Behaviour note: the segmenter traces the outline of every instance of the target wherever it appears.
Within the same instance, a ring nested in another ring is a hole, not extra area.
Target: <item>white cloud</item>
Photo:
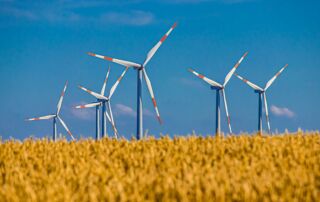
[[[273,114],[277,116],[281,116],[285,117],[292,118],[295,116],[295,113],[289,109],[284,107],[278,107],[274,105],[272,105],[270,109]]]
[[[134,117],[136,116],[136,112],[130,107],[126,105],[120,104],[116,104],[115,107],[115,115],[119,116],[124,115]]]
[[[149,24],[154,21],[154,15],[150,12],[130,9],[125,11],[119,11],[118,7],[124,5],[130,5],[140,1],[120,1],[112,0],[108,1],[98,0],[87,1],[81,0],[77,1],[73,0],[57,0],[48,2],[46,1],[33,2],[25,1],[11,1],[7,0],[2,2],[0,9],[0,15],[12,17],[19,19],[42,21],[45,21],[53,23],[69,23],[80,22],[112,24],[117,24],[135,26],[141,26]],[[91,13],[81,11],[79,8],[103,8],[97,12]],[[114,12],[112,8],[117,9]]]
[[[0,8],[0,15],[3,15],[16,18],[18,19],[22,19],[32,21],[37,21],[60,22],[73,22],[78,21],[85,18],[79,14],[78,14],[71,10],[66,9],[62,6],[59,6],[59,4],[48,5],[43,3],[35,4],[29,4],[19,3],[13,4],[15,3],[11,3],[9,4],[5,4],[1,7]]]
[[[28,10],[24,9],[17,8],[11,7],[3,7],[1,8],[0,9],[0,14],[6,15],[8,16],[12,16],[16,18],[23,18],[29,20],[36,20],[37,18],[37,16],[32,12]]]
[[[259,0],[221,0],[220,2],[228,4],[235,4],[244,3],[257,1]]]
[[[143,0],[102,0],[63,0],[59,0],[60,3],[64,5],[68,8],[83,8],[102,7],[119,6],[123,6],[135,4],[143,2]]]
[[[209,1],[210,3],[210,0],[169,0],[165,2],[170,3],[197,3],[208,2]]]
[[[5,0],[0,0],[1,7],[0,8],[0,15],[3,15],[21,19],[43,21],[47,21],[53,23],[73,23],[81,21],[81,22],[96,23],[106,23],[136,26],[142,26],[150,24],[155,21],[155,17],[153,13],[141,10],[133,10],[142,6],[138,5],[146,4],[152,2],[159,4],[197,4],[205,2],[211,2],[229,4],[244,3],[254,1],[260,1],[258,0],[155,0],[151,1],[141,0],[89,0],[91,1],[83,0],[64,0],[42,1],[27,1]],[[100,9],[96,12],[88,12],[83,10],[95,9],[96,8]]]
[[[155,115],[150,111],[148,109],[144,109],[143,111],[143,115],[146,116],[150,116],[150,117]]]
[[[136,117],[136,111],[132,108],[126,105],[122,104],[116,104],[115,106],[114,115],[119,116],[125,116]],[[154,116],[154,114],[150,111],[147,109],[143,109],[143,115],[146,116]]]
[[[53,23],[56,22],[76,22],[81,20],[82,18],[82,16],[78,14],[71,12],[58,12],[52,11],[50,12],[38,13],[39,17],[40,15],[42,19],[43,19]]]
[[[178,81],[179,82],[183,85],[189,86],[191,87],[200,88],[204,86],[202,82],[197,80],[186,78],[179,78]]]
[[[76,117],[82,120],[94,120],[95,118],[95,107],[91,108],[77,109],[73,106],[69,109],[71,109],[71,113]],[[88,103],[82,102],[75,104],[77,105],[81,105],[86,104]]]
[[[197,4],[207,2],[211,2],[227,4],[231,4],[244,3],[249,2],[256,1],[258,0],[158,0],[158,2],[172,3],[179,4]]]
[[[111,12],[103,14],[102,14],[100,18],[102,22],[115,24],[119,24],[137,26],[141,26],[149,24],[153,22],[154,20],[154,16],[151,12],[139,11],[132,11],[128,12]]]

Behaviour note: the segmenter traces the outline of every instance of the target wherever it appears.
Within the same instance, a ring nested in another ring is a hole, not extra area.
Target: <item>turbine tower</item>
[[[100,111],[99,107],[102,106],[102,128],[101,135],[102,133],[102,138],[106,136],[107,131],[106,124],[106,118],[110,122],[114,131],[114,134],[117,139],[118,137],[118,132],[115,126],[115,125],[111,108],[111,105],[110,100],[118,85],[122,79],[124,75],[128,69],[128,67],[125,69],[111,89],[110,88],[109,96],[106,97],[104,94],[105,94],[106,85],[107,83],[110,71],[110,66],[109,68],[105,78],[100,94],[87,89],[81,86],[78,87],[96,98],[96,102],[91,103],[77,106],[74,108],[82,108],[80,109],[87,108],[96,107],[96,140],[100,140],[99,117],[99,111]],[[108,110],[107,112],[106,108],[107,106]]]
[[[60,116],[59,116],[63,100],[66,90],[68,82],[66,82],[64,88],[62,92],[57,106],[57,110],[55,114],[43,116],[35,118],[31,118],[27,119],[27,121],[31,121],[44,120],[53,119],[53,138],[52,136],[53,141],[56,141],[57,137],[57,120],[56,122],[57,118],[61,124],[65,129],[72,139],[72,140],[76,140],[75,139],[65,123],[61,118]]]
[[[139,140],[143,135],[143,123],[142,102],[142,75],[144,78],[153,103],[157,116],[158,120],[160,124],[162,123],[157,105],[154,95],[153,89],[145,68],[148,63],[150,60],[154,55],[162,44],[177,25],[175,22],[174,24],[160,40],[148,53],[145,60],[142,65],[134,62],[132,62],[123,60],[100,55],[92,53],[88,53],[89,55],[109,61],[122,65],[126,67],[132,67],[137,70],[137,129],[136,138]]]
[[[254,92],[258,94],[258,127],[259,135],[262,135],[262,102],[264,102],[264,106],[265,110],[266,118],[268,129],[269,135],[271,131],[270,125],[268,112],[268,108],[266,94],[267,89],[270,87],[275,80],[282,72],[288,65],[287,63],[285,66],[280,69],[280,71],[275,74],[266,84],[264,88],[262,88],[246,79],[235,73],[236,76],[241,80],[254,89]]]
[[[220,134],[221,129],[220,126],[220,94],[221,92],[224,101],[224,105],[226,113],[229,130],[230,133],[232,133],[232,130],[230,121],[230,117],[228,111],[227,102],[225,92],[225,88],[227,84],[238,67],[248,53],[249,52],[246,52],[235,65],[226,76],[223,84],[221,84],[204,76],[204,75],[198,73],[190,68],[188,70],[199,78],[203,80],[211,86],[211,89],[216,91],[216,135],[219,136]]]

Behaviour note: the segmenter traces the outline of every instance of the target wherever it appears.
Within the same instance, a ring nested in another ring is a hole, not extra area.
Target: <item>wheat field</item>
[[[320,201],[320,136],[318,132],[305,133],[299,132],[293,134],[258,137],[246,134],[221,138],[188,136],[171,138],[163,136],[159,139],[151,138],[139,141],[104,139],[100,141],[88,140],[83,139],[76,142],[69,142],[62,140],[55,143],[46,139],[38,140],[28,139],[22,142],[12,140],[0,142],[0,201]]]

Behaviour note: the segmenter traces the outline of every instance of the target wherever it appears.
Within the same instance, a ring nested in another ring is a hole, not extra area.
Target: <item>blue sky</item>
[[[0,0],[0,89],[1,93],[0,106],[0,135],[5,139],[10,137],[23,138],[32,135],[39,137],[52,134],[52,121],[24,122],[26,118],[54,113],[61,91],[66,80],[69,84],[63,105],[61,115],[75,136],[94,136],[94,109],[76,110],[71,107],[95,100],[76,87],[80,84],[95,91],[100,91],[109,63],[111,67],[109,89],[123,70],[121,66],[88,56],[86,52],[90,51],[114,57],[142,63],[147,53],[176,20],[178,25],[148,64],[147,70],[153,86],[164,125],[158,124],[146,86],[144,84],[143,95],[145,114],[144,127],[152,134],[172,134],[182,135],[194,132],[205,135],[214,133],[215,111],[215,92],[210,90],[209,86],[188,72],[186,68],[190,67],[221,83],[228,72],[245,51],[250,52],[236,72],[262,87],[284,64],[289,63],[288,67],[268,90],[268,100],[272,130],[282,131],[286,128],[293,131],[300,127],[306,130],[318,129],[320,109],[318,105],[320,98],[319,90],[320,56],[320,5],[320,1],[230,0],[164,0],[102,1],[98,0],[88,1],[63,0],[55,1],[28,1]],[[257,97],[250,88],[233,76],[226,89],[233,130],[237,133],[241,131],[255,132],[257,125]],[[135,133],[136,83],[136,71],[129,70],[113,97],[112,104],[119,131],[127,137]],[[222,107],[222,130],[227,131],[225,115]],[[59,132],[66,132],[59,126]]]

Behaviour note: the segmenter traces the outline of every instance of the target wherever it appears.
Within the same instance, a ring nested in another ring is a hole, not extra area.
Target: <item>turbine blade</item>
[[[222,85],[217,82],[214,81],[195,71],[193,69],[189,68],[188,71],[192,73],[198,77],[199,78],[203,80],[212,86],[218,87],[222,88]]]
[[[227,86],[226,85],[229,81],[236,70],[245,57],[247,56],[248,52],[245,52],[244,54],[235,65],[226,76],[225,79],[223,86]]]
[[[96,102],[92,103],[81,105],[76,106],[75,108],[80,109],[85,108],[89,108],[94,107],[102,104],[100,103],[102,102]]]
[[[26,119],[26,121],[31,121],[44,120],[51,119],[57,116],[55,115],[47,115],[45,116],[44,116],[33,118]]]
[[[281,68],[279,72],[275,73],[277,74],[273,76],[267,83],[265,87],[265,90],[267,90],[272,84],[275,80],[282,72],[288,65],[287,63],[285,66]]]
[[[105,115],[112,126],[113,129],[116,135],[116,139],[119,135],[118,132],[110,117],[108,113],[106,112],[108,111],[105,111]]]
[[[150,80],[148,77],[148,76],[145,69],[142,69],[145,80],[150,94],[152,101],[153,104],[156,112],[159,123],[162,124],[162,120],[161,120],[159,112],[156,101],[154,95],[154,94]]]
[[[110,90],[109,97],[110,100],[117,87],[120,82],[124,76],[128,69],[128,67],[126,67],[126,68],[117,80]]]
[[[268,127],[269,135],[271,131],[269,119],[268,106],[267,102],[266,93],[265,92],[263,93],[264,97],[264,103],[265,107],[266,119]]]
[[[232,134],[232,132],[230,118],[228,111],[227,103],[224,89],[222,89],[222,91],[221,91],[223,96],[225,109],[226,112],[228,125],[230,133]]]
[[[115,136],[118,140],[118,136],[119,136],[117,132],[114,120],[112,111],[111,106],[110,100],[108,103],[108,107],[111,119],[113,127],[116,129],[114,129],[115,135]]]
[[[57,117],[58,119],[69,135],[71,136],[72,140],[76,140],[75,139],[72,134],[63,120],[58,116]]]
[[[113,124],[114,125],[115,125],[112,112],[110,100],[108,103],[108,107],[111,119],[111,120]]]
[[[79,88],[90,94],[95,97],[95,98],[104,100],[108,100],[108,98],[100,94],[87,89],[81,86],[79,86]]]
[[[141,65],[133,62],[122,60],[114,58],[108,57],[109,56],[104,56],[93,53],[90,53],[89,51],[88,55],[103,59],[109,61],[122,65],[126,67],[130,67],[141,68]]]
[[[101,91],[101,93],[99,94],[104,95],[106,86],[108,79],[110,71],[110,66],[109,66],[106,76],[106,77],[103,84]]]
[[[145,60],[143,64],[143,67],[145,67],[150,60],[154,55],[162,44],[173,30],[177,25],[177,23],[174,23],[171,27],[166,33],[154,47],[149,51]]]
[[[62,104],[65,92],[66,92],[66,88],[67,88],[68,81],[66,81],[65,85],[61,94],[57,107],[57,113],[55,114],[59,114]]]
[[[246,79],[235,73],[234,74],[235,76],[244,82],[255,90],[263,91],[263,89],[255,84]]]

